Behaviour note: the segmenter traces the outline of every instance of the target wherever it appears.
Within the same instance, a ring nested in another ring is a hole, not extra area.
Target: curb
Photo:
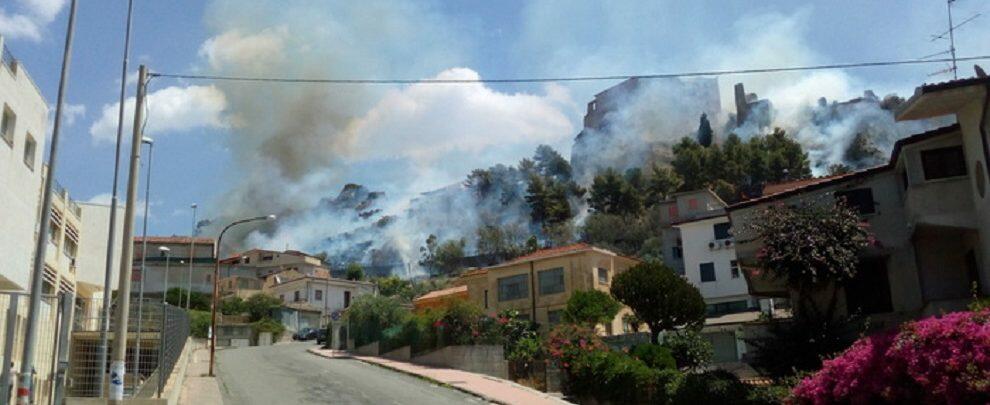
[[[365,360],[361,358],[346,354],[338,356],[331,356],[320,352],[320,349],[314,348],[306,350],[315,355],[330,359],[339,358],[359,360],[363,363],[372,365],[411,376],[431,382],[437,385],[452,388],[457,390],[482,399],[490,403],[502,405],[513,405],[512,403],[508,403],[468,389],[436,380],[427,376],[404,370],[381,363]],[[554,400],[562,404],[571,404],[562,399],[537,391],[514,382],[485,375],[481,378],[508,384],[518,389],[534,391],[544,398]]]

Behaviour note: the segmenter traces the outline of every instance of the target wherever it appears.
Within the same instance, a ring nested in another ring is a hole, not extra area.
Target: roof
[[[146,238],[148,243],[159,244],[187,244],[191,243],[202,244],[213,244],[214,242],[213,238],[202,237],[174,236],[149,236],[145,238],[136,235],[133,239],[135,243],[143,242]]]
[[[764,193],[762,196],[746,200],[731,205],[726,209],[729,211],[744,208],[762,203],[779,199],[798,194],[819,189],[843,182],[866,177],[885,171],[891,168],[890,164],[885,164],[866,169],[834,176],[811,179],[807,182],[789,187],[785,187],[781,190],[772,194],[768,194]]]
[[[624,258],[629,260],[640,261],[637,259],[623,256],[609,250],[593,246],[586,243],[576,243],[570,245],[541,249],[514,259],[485,268],[484,270],[508,266],[537,260],[557,257],[577,253],[589,251],[593,251],[604,254]]]
[[[669,225],[676,227],[676,226],[699,221],[728,216],[724,209],[718,209],[716,210],[704,211],[694,216],[678,221],[673,222]]]
[[[917,88],[915,94],[926,94],[941,91],[973,85],[985,85],[990,84],[990,77],[971,77],[969,78],[959,79],[948,81],[923,85]]]
[[[458,276],[462,278],[465,277],[469,277],[479,275],[483,275],[488,273],[488,270],[484,268],[475,268],[477,269],[472,269],[465,271]]]
[[[458,286],[449,288],[433,291],[416,298],[412,301],[417,302],[435,300],[457,295],[465,295],[469,292],[467,286]]]
[[[809,191],[815,190],[846,181],[867,177],[894,168],[902,148],[908,145],[924,141],[960,130],[959,123],[935,129],[903,138],[897,141],[894,146],[890,161],[886,164],[854,172],[839,175],[800,180],[796,181],[765,186],[763,196],[742,201],[729,206],[726,210],[731,211]]]

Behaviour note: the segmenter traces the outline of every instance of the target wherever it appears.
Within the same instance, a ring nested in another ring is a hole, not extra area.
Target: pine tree
[[[714,136],[711,126],[706,114],[702,113],[700,120],[699,127],[697,133],[697,141],[701,146],[708,147],[712,145]]]

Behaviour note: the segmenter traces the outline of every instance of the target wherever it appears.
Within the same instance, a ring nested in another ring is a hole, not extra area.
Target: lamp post
[[[143,307],[147,251],[147,225],[150,200],[150,186],[152,163],[154,140],[148,137],[142,137],[141,143],[149,146],[148,163],[146,169],[146,182],[145,199],[143,221],[141,259],[139,275],[139,287],[136,330],[136,340],[135,349],[133,355],[135,368],[134,369],[134,391],[136,394],[140,378],[139,372],[140,368],[141,337],[143,316]]]
[[[189,265],[188,269],[186,303],[185,307],[187,311],[190,309],[191,293],[192,280],[195,246],[196,228],[196,217],[197,203],[191,204],[192,216],[192,224],[190,236]]]
[[[216,335],[216,312],[218,304],[218,294],[221,256],[220,255],[220,248],[224,233],[232,227],[240,224],[257,221],[272,221],[276,219],[276,215],[272,214],[271,215],[242,219],[231,223],[223,228],[218,237],[215,246],[215,265],[211,311],[210,344],[210,353],[209,376],[214,376],[215,353]]]
[[[165,255],[165,265],[164,282],[162,302],[163,304],[167,304],[167,295],[169,279],[170,250],[167,246],[164,246],[159,247],[159,251]]]

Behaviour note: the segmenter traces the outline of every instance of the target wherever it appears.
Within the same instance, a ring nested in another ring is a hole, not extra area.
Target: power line
[[[148,73],[152,77],[197,80],[207,80],[257,82],[325,84],[370,84],[374,85],[415,84],[458,84],[481,83],[534,83],[557,82],[577,82],[615,80],[621,80],[629,78],[652,79],[715,76],[805,71],[907,65],[984,60],[990,59],[990,55],[920,60],[916,59],[910,60],[867,62],[788,67],[704,71],[657,74],[556,77],[530,78],[480,79],[355,79],[263,77],[208,75],[173,73]]]

